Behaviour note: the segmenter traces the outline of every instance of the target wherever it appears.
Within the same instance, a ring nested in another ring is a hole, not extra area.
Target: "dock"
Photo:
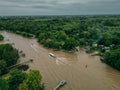
[[[9,67],[8,68],[8,69],[21,65],[25,63],[32,62],[33,60],[34,59],[31,59],[27,60],[23,62],[13,65]]]
[[[65,80],[61,80],[58,84],[53,90],[57,90],[61,87],[67,83],[67,81]]]

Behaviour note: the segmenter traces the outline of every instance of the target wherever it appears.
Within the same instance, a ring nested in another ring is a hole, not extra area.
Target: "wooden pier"
[[[25,63],[32,62],[33,60],[34,59],[31,59],[27,60],[23,62],[13,65],[9,67],[8,68],[8,69],[21,65]]]
[[[59,88],[67,83],[66,80],[63,80],[58,83],[58,85],[52,90],[58,90]]]

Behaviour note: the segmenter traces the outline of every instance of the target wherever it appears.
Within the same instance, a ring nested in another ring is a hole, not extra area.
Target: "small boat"
[[[56,58],[56,55],[52,53],[49,53],[49,56]]]

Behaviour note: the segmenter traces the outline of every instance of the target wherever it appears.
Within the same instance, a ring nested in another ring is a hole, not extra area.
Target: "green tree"
[[[78,45],[78,41],[77,41],[73,38],[68,38],[68,40],[67,38],[63,47],[65,50],[72,50]]]
[[[100,38],[99,44],[105,45],[108,46],[112,44],[112,35],[108,33],[105,33],[101,39]]]
[[[1,34],[0,36],[0,40],[1,42],[4,38]]]
[[[9,86],[6,80],[2,78],[0,78],[0,90],[10,90],[8,88]]]
[[[23,82],[23,84],[22,82],[19,86],[19,90],[29,90],[28,87],[28,85],[27,84]]]
[[[26,74],[19,70],[15,69],[16,70],[11,71],[10,75],[11,75],[9,79],[9,87],[10,85],[9,90],[18,90],[18,88],[20,84],[21,83],[22,83],[25,78]]]
[[[120,47],[116,49],[115,49],[110,52],[106,52],[105,55],[105,62],[115,68],[119,70],[120,70]]]
[[[27,77],[24,82],[28,85],[29,90],[44,90],[44,85],[41,83],[42,77],[39,71],[35,70],[31,70],[28,74]]]
[[[65,40],[67,37],[66,33],[63,31],[58,31],[56,34],[56,39],[59,40]]]
[[[5,61],[4,60],[0,60],[0,75],[2,75],[6,73],[7,71],[7,65]]]
[[[18,51],[11,46],[13,45],[7,44],[1,44],[0,47],[0,60],[2,60],[2,59],[6,62],[7,66],[10,66],[16,63],[19,57]]]

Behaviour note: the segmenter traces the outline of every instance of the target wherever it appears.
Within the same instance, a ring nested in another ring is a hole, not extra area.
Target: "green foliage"
[[[120,17],[119,15],[113,16],[108,16],[104,15],[106,16],[60,16],[62,17],[58,16],[34,17],[1,17],[0,20],[0,29],[2,30],[6,30],[14,32],[27,37],[31,37],[31,35],[35,35],[38,40],[38,42],[42,44],[46,47],[50,48],[57,49],[61,50],[62,49],[70,51],[70,50],[74,50],[76,46],[86,47],[89,46],[88,52],[89,50],[94,50],[105,51],[100,47],[96,49],[97,48],[92,48],[92,46],[94,43],[98,44],[98,46],[102,45],[103,47],[107,46],[110,47],[111,45],[115,45],[115,47],[119,46],[120,44]],[[6,60],[7,65],[11,65],[14,63],[15,63],[13,59],[13,63],[10,63],[10,60],[6,57],[10,56],[8,52],[8,56],[5,57],[4,54],[5,59],[0,56],[0,60]],[[115,62],[115,64],[119,63],[120,62]],[[0,51],[0,55],[2,55],[2,54]],[[111,51],[111,55],[113,51]],[[116,66],[114,65],[110,64],[113,66]]]
[[[65,41],[64,48],[64,49],[69,50],[73,50],[75,46],[76,47],[78,45],[78,41],[77,41],[73,38],[69,38]]]
[[[112,37],[109,33],[105,33],[101,39],[100,38],[99,44],[101,44],[107,46],[111,45],[112,43]]]
[[[10,44],[1,44],[0,47],[0,75],[6,74],[8,70],[6,69],[10,66],[16,64],[17,61],[19,57],[18,52],[17,50],[13,48]]]
[[[1,42],[4,38],[1,34],[0,36],[0,40]]]
[[[26,71],[29,67],[29,65],[21,65],[17,67],[17,69]]]
[[[5,61],[4,60],[0,60],[0,75],[6,74],[5,73],[9,70],[7,70],[7,65]]]
[[[9,87],[8,83],[5,79],[1,78],[0,78],[0,90],[10,90],[8,89]]]
[[[22,83],[25,78],[26,75],[24,75],[26,74],[21,71],[16,69],[16,70],[11,71],[10,75],[11,73],[11,75],[9,79],[9,90],[18,90],[18,88],[20,84],[21,83]]]
[[[34,35],[26,32],[16,31],[16,33],[21,35],[25,37],[34,37]]]
[[[120,70],[120,47],[116,49],[115,49],[110,52],[105,53],[105,62],[115,68],[119,70]]]
[[[23,84],[22,82],[19,86],[19,90],[29,90],[28,87],[28,85],[27,84],[23,82]]]
[[[17,69],[13,70],[10,72],[10,75],[8,79],[6,79],[0,78],[0,90],[44,90],[44,84],[41,83],[42,77],[39,71],[35,70],[31,70],[29,73],[25,73]]]
[[[17,17],[1,19],[0,23],[1,29],[3,28],[27,37],[29,37],[31,35],[36,35],[37,39],[38,37],[38,42],[39,42],[45,46],[45,47],[57,49],[73,50],[74,49],[76,45],[72,45],[72,47],[68,45],[66,45],[70,48],[64,48],[67,46],[64,46],[67,41],[67,39],[74,38],[79,45],[81,45],[88,42],[88,44],[93,42],[95,40],[99,37],[98,32],[102,32],[97,30],[98,29],[104,28],[102,27],[98,27],[102,22],[97,22],[100,21],[95,19],[97,18],[80,16],[73,17],[75,16],[67,17],[59,17],[55,16],[57,17]],[[83,39],[81,44],[80,42],[79,44],[79,40],[80,40]],[[104,21],[104,17],[100,18]],[[91,41],[92,38],[92,42]]]
[[[7,67],[12,65],[16,63],[19,57],[18,52],[17,50],[13,48],[10,44],[1,44],[0,47],[0,60],[2,60],[2,59],[6,62],[7,66]]]
[[[28,74],[27,77],[24,82],[25,83],[28,85],[29,90],[44,90],[44,87],[42,83],[41,84],[42,77],[39,71],[35,70],[31,70]]]

